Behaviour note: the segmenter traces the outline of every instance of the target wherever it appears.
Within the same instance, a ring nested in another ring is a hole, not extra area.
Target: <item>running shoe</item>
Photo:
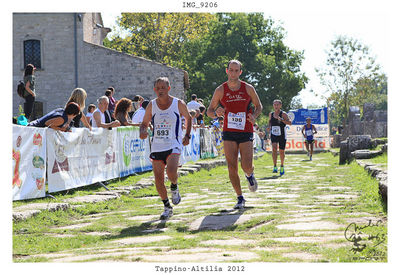
[[[172,196],[172,203],[175,205],[179,204],[181,200],[181,197],[179,191],[179,189],[178,186],[176,190],[171,190]]]
[[[258,188],[258,185],[256,180],[254,176],[254,173],[252,173],[252,175],[248,177],[246,175],[247,182],[248,180],[248,187],[251,192],[255,192]]]
[[[310,156],[310,154],[311,153],[307,152],[307,156]]]
[[[235,204],[234,209],[244,209],[245,205],[245,199],[243,198],[240,202],[239,198],[238,201],[236,205]]]
[[[284,168],[282,165],[280,168],[280,174],[281,176],[284,175],[285,171],[284,173]]]
[[[277,173],[278,171],[277,167],[275,166],[273,169],[273,173]]]
[[[164,207],[164,211],[161,215],[160,218],[161,220],[165,220],[172,216],[173,214],[173,208],[171,207],[172,208],[168,207]]]
[[[310,161],[312,161],[312,155],[310,155]]]

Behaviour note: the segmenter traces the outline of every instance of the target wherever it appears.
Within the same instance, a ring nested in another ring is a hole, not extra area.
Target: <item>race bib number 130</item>
[[[234,113],[229,112],[228,114],[227,121],[227,127],[231,129],[233,129],[244,130],[246,122],[246,112],[242,112]]]

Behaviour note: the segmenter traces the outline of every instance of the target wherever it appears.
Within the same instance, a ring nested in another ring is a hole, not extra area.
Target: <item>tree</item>
[[[290,105],[290,109],[292,110],[299,109],[303,108],[302,101],[301,103],[301,98],[298,96],[294,97],[293,97]]]
[[[180,61],[183,45],[192,39],[196,39],[200,36],[208,32],[208,22],[213,20],[214,16],[207,13],[121,13],[121,17],[118,16],[117,23],[120,29],[130,34],[123,38],[119,34],[104,42],[105,46],[130,54],[147,58],[155,61],[173,66],[178,66],[182,65]]]
[[[349,106],[353,94],[356,88],[356,84],[362,79],[375,79],[379,73],[380,67],[376,62],[374,58],[370,55],[369,48],[357,40],[343,36],[339,36],[331,43],[331,47],[327,53],[326,66],[322,68],[317,68],[316,70],[320,78],[321,84],[325,86],[330,95],[327,99],[330,110],[331,121],[340,125],[345,123],[347,119]]]
[[[387,110],[387,78],[385,74],[380,74],[373,78],[374,79],[368,78],[361,78],[356,82],[354,91],[352,93],[350,100],[350,105],[358,105],[361,107],[361,111],[363,111],[362,107],[364,103],[374,103],[376,110]]]
[[[201,97],[210,99],[215,88],[226,80],[225,68],[230,59],[239,59],[243,63],[241,79],[253,85],[258,93],[261,101],[265,108],[263,112],[267,114],[271,110],[273,99],[282,99],[284,109],[288,109],[292,99],[299,91],[303,89],[307,80],[306,76],[300,70],[301,63],[304,57],[303,53],[289,49],[283,42],[284,36],[284,31],[282,27],[276,25],[272,19],[265,19],[261,13],[224,13],[215,15],[218,19],[209,23],[209,32],[200,38],[185,45],[186,49],[183,63],[187,64],[191,83],[191,91]]]
[[[134,55],[141,56],[185,70],[189,73],[190,88],[186,94],[196,93],[208,103],[216,87],[226,80],[225,67],[230,59],[239,59],[243,65],[243,72],[241,79],[253,85],[258,93],[266,114],[271,109],[273,100],[278,98],[282,100],[284,109],[288,108],[292,100],[305,85],[307,78],[300,70],[301,63],[304,58],[303,52],[295,51],[288,48],[283,42],[285,36],[283,28],[275,24],[272,19],[265,19],[261,13],[221,13],[217,14],[199,13],[123,13],[117,21],[121,29],[130,33],[123,39],[119,34],[104,42],[105,46]]]

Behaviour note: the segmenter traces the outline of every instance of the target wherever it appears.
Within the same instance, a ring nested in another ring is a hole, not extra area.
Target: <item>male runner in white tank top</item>
[[[169,202],[167,192],[164,181],[164,170],[167,166],[166,170],[168,178],[171,182],[172,203],[176,205],[181,201],[181,197],[179,193],[178,184],[178,168],[180,155],[184,146],[189,144],[191,128],[191,118],[186,105],[183,101],[169,95],[170,85],[168,78],[164,77],[159,77],[154,83],[154,88],[157,98],[153,100],[148,104],[140,129],[140,138],[145,139],[148,135],[147,129],[151,120],[153,127],[153,137],[151,143],[151,152],[150,156],[152,162],[156,188],[164,205],[164,212],[161,214],[160,219],[166,219],[173,215],[172,207]],[[182,141],[182,126],[181,115],[186,119],[186,133]]]

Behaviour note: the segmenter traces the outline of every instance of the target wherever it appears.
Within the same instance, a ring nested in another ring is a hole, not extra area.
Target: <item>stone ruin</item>
[[[375,110],[375,105],[372,103],[365,103],[363,106],[363,116],[361,119],[360,108],[357,106],[351,106],[349,109],[349,113],[346,125],[345,125],[341,134],[334,135],[333,140],[332,147],[337,148],[341,146],[341,142],[347,139],[348,137],[356,135],[368,135],[372,138],[376,138],[387,137],[387,111],[379,110]]]

